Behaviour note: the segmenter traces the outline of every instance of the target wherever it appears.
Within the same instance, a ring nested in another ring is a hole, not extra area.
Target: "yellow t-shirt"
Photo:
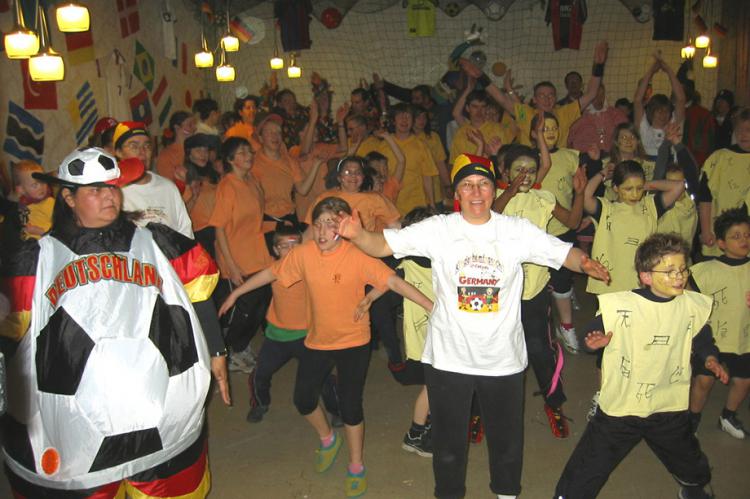
[[[604,350],[602,361],[602,384],[599,399],[599,406],[606,415],[618,417],[631,416],[646,417],[655,413],[688,410],[691,374],[690,361],[693,338],[701,329],[708,319],[711,309],[711,299],[701,294],[689,291],[667,302],[655,302],[629,291],[603,294],[598,298],[605,331],[613,333],[610,343]]]
[[[409,0],[407,6],[407,19],[408,33],[410,37],[424,37],[433,36],[435,32],[435,4],[429,0]]]
[[[381,152],[382,144],[384,141],[370,134],[367,138],[362,141],[356,151],[356,155],[364,157],[369,153],[374,151]],[[389,160],[389,166],[390,164],[390,158]]]
[[[711,227],[713,227],[714,221],[722,212],[732,208],[740,207],[743,203],[750,190],[750,153],[740,153],[727,149],[720,149],[709,156],[703,165],[703,169],[707,177],[708,185],[712,195],[711,210]],[[703,254],[707,256],[721,256],[721,251],[715,243],[713,247],[702,246]]]
[[[658,219],[657,226],[657,232],[664,233],[676,233],[686,240],[688,245],[692,247],[692,243],[697,229],[698,220],[698,216],[695,204],[688,194],[683,193],[679,200],[666,212]]]
[[[429,136],[423,132],[416,135],[427,144],[428,147],[437,166],[440,162],[445,162],[447,157],[441,140],[438,134],[432,131]],[[444,199],[440,175],[433,177],[433,187],[435,202],[439,202]]]
[[[561,145],[566,145],[569,132],[571,126],[581,115],[579,104],[577,100],[561,106],[556,106],[553,110],[553,114],[557,117],[559,125],[559,138],[557,143]],[[536,113],[535,109],[527,104],[521,103],[516,103],[514,107],[514,113],[516,118],[516,122],[520,130],[518,138],[519,143],[524,145],[531,146],[530,132],[531,126],[531,122]]]
[[[28,215],[27,225],[32,225],[40,228],[45,232],[50,231],[52,224],[52,214],[54,209],[55,199],[52,197],[48,197],[38,202],[27,205]],[[29,234],[25,231],[23,231],[23,238],[27,239],[31,238],[39,240],[41,236],[33,235]]]
[[[750,262],[735,266],[729,265],[719,260],[711,260],[695,264],[692,269],[693,278],[700,289],[701,293],[713,298],[713,308],[709,321],[717,346],[721,352],[740,354],[750,353],[750,308],[746,305],[745,295],[750,289]]]
[[[509,144],[515,139],[516,133],[515,123],[508,113],[504,113],[500,123],[490,121],[486,121],[478,128],[472,126],[468,121],[461,126],[454,134],[450,149],[450,164],[454,161],[457,156],[463,153],[476,154],[477,150],[477,145],[470,141],[467,134],[468,130],[477,130],[481,132],[486,142],[495,137],[500,138],[502,144]]]
[[[420,361],[423,353],[429,318],[429,314],[420,306],[406,298],[403,303],[403,332],[406,358]],[[432,275],[431,268],[422,267],[412,260],[403,260],[398,267],[404,270],[404,280],[412,285],[434,302],[435,296],[432,284]]]
[[[551,168],[541,183],[543,189],[550,192],[554,195],[557,202],[565,209],[570,210],[572,206],[573,198],[573,178],[579,166],[579,152],[572,149],[560,148],[550,154],[552,163]],[[569,231],[570,229],[554,217],[552,217],[547,226],[547,233],[557,236]]]
[[[551,218],[553,218],[552,213],[556,203],[554,195],[547,191],[533,189],[526,193],[519,192],[510,200],[503,211],[504,215],[521,217],[528,220],[541,229],[546,229]],[[539,294],[545,287],[550,277],[548,267],[524,262],[522,266],[524,271],[523,300],[530,300]],[[497,189],[497,196],[501,195],[504,189]]]
[[[657,230],[657,213],[653,195],[646,195],[640,202],[632,206],[622,202],[611,202],[603,198],[598,198],[601,202],[601,216],[596,226],[591,255],[609,270],[611,280],[609,284],[589,277],[586,291],[595,294],[611,293],[617,291],[626,291],[638,288],[639,282],[634,263],[635,252],[640,243]]]
[[[437,168],[427,145],[413,134],[405,139],[393,138],[400,148],[405,158],[405,166],[402,187],[398,197],[396,205],[400,213],[405,215],[414,208],[427,205],[428,201],[424,191],[423,177],[432,177],[438,175]]]

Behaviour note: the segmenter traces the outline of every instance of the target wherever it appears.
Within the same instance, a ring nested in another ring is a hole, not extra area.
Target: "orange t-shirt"
[[[375,192],[364,192],[350,193],[337,189],[332,189],[324,192],[319,195],[308,211],[304,221],[308,225],[312,224],[312,211],[317,203],[328,197],[337,197],[342,199],[348,203],[352,209],[357,209],[360,214],[361,220],[364,228],[369,231],[381,231],[389,225],[399,220],[401,216],[398,210],[393,203],[380,194]]]
[[[257,152],[262,146],[255,136],[253,127],[242,122],[238,122],[224,132],[224,139],[232,137],[238,137],[246,139],[251,145],[252,151]]]
[[[339,246],[331,254],[323,254],[314,241],[308,241],[295,248],[284,258],[270,266],[280,285],[290,286],[302,280],[306,287],[306,314],[308,329],[305,345],[309,348],[319,350],[336,350],[357,347],[367,344],[370,340],[369,314],[355,323],[354,316],[355,309],[365,295],[365,284],[382,291],[388,290],[388,280],[395,272],[379,260],[368,256],[349,242],[342,240]]]
[[[207,180],[203,180],[198,198],[189,212],[189,216],[191,220],[194,233],[203,229],[210,225],[210,218],[214,209],[216,198],[217,184],[213,184]],[[185,201],[188,196],[189,189],[186,189],[182,196]]]
[[[299,282],[287,287],[283,285],[278,280],[271,283],[273,297],[266,315],[266,320],[278,328],[289,330],[303,330],[307,329],[307,318],[305,310],[306,302],[306,288],[304,283]]]
[[[403,184],[394,177],[390,176],[383,182],[383,189],[382,193],[390,202],[395,204]]]
[[[168,179],[173,182],[175,181],[175,170],[184,163],[184,149],[183,144],[179,144],[174,142],[161,150],[157,158],[156,168],[159,175]]]
[[[305,197],[296,192],[294,198],[296,209],[296,213],[299,220],[303,220],[308,211],[319,194],[325,191],[325,178],[327,174],[327,170],[326,161],[332,157],[339,155],[337,144],[315,143],[312,151],[308,154],[300,158],[299,164],[305,176],[307,175],[312,168],[316,157],[326,158],[320,167],[309,193]]]
[[[266,155],[263,151],[259,151],[254,158],[251,173],[259,182],[264,192],[265,213],[278,217],[282,217],[293,212],[295,207],[292,198],[292,192],[294,188],[294,183],[303,180],[304,176],[297,160],[286,154],[282,154],[279,159],[273,159]]]
[[[209,221],[210,225],[224,230],[227,238],[230,252],[233,259],[246,275],[252,274],[269,266],[273,261],[268,251],[262,231],[263,209],[263,192],[257,181],[251,176],[245,181],[233,173],[229,173],[222,178],[217,187],[214,208]],[[221,251],[217,251],[217,258],[222,275],[227,276],[227,268]]]

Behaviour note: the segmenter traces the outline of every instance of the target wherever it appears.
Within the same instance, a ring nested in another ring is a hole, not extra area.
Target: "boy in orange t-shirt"
[[[390,289],[414,301],[430,312],[433,303],[415,288],[404,281],[382,262],[366,255],[347,241],[341,240],[336,232],[338,213],[352,213],[349,205],[339,198],[328,197],[314,207],[312,217],[313,239],[292,250],[286,257],[253,276],[231,294],[220,310],[220,314],[228,310],[240,295],[274,281],[288,287],[302,281],[306,288],[306,310],[308,333],[304,342],[309,352],[300,361],[296,379],[294,399],[295,405],[317,432],[322,442],[316,454],[316,471],[321,473],[332,467],[342,443],[341,437],[334,433],[318,401],[323,383],[332,366],[337,368],[340,409],[345,428],[350,458],[345,484],[347,497],[363,495],[367,488],[363,456],[364,431],[362,399],[370,352],[370,334],[368,313],[357,321],[355,312],[365,299],[364,287],[369,284],[374,287],[376,296]]]

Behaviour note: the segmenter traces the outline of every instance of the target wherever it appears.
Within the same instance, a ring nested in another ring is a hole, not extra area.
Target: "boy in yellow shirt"
[[[690,427],[688,408],[691,370],[690,365],[691,352],[711,374],[727,384],[728,376],[718,360],[719,353],[714,343],[708,319],[711,312],[711,298],[685,289],[689,272],[687,267],[688,245],[677,234],[657,234],[650,235],[637,249],[634,263],[643,288],[599,295],[600,313],[589,326],[585,344],[591,349],[604,348],[602,364],[602,384],[598,408],[573,452],[557,484],[554,497],[572,499],[596,497],[613,470],[643,438],[681,486],[679,498],[686,499],[711,497],[702,489],[710,482],[711,474],[707,459]]]
[[[18,197],[23,227],[21,234],[21,239],[38,239],[52,227],[52,214],[54,206],[54,199],[47,184],[32,177],[33,172],[44,173],[42,166],[34,161],[22,160],[13,167],[13,173],[16,193]]]

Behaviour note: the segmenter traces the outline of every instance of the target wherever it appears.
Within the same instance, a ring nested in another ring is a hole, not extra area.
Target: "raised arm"
[[[578,99],[580,110],[582,111],[594,100],[598,92],[604,73],[604,67],[607,59],[608,51],[608,43],[605,41],[601,41],[597,43],[594,52],[592,74],[587,85],[585,93]]]
[[[468,77],[466,88],[465,88],[456,101],[452,109],[452,117],[460,127],[462,125],[466,122],[466,118],[463,113],[467,97],[470,92],[473,91],[476,86],[476,80],[472,77]]]
[[[348,239],[368,255],[379,258],[392,255],[393,251],[388,244],[384,237],[382,232],[371,232],[364,229],[358,212],[355,208],[351,216],[343,212],[339,214],[339,225],[337,233],[341,236]]]
[[[346,117],[349,111],[349,103],[347,102],[340,106],[336,113],[336,117],[338,136],[338,152],[344,152],[347,150],[348,144],[346,128]]]
[[[324,161],[320,158],[315,158],[314,162],[312,167],[303,180],[294,183],[294,187],[296,192],[302,196],[307,195],[310,191],[313,185],[319,170]]]
[[[392,135],[385,130],[380,130],[373,133],[373,134],[382,139],[388,144],[396,159],[396,163],[393,177],[400,183],[403,179],[405,168],[405,157],[401,149],[396,142]]]
[[[653,180],[646,185],[646,190],[654,190],[661,191],[661,196],[662,204],[665,209],[671,208],[684,191],[685,187],[684,182],[677,180]]]
[[[634,123],[636,127],[640,126],[641,121],[645,111],[643,100],[649,85],[654,75],[658,72],[661,67],[660,60],[655,57],[654,61],[640,81],[636,90],[633,101],[634,111]]]
[[[300,155],[307,155],[312,149],[314,141],[314,134],[319,115],[317,103],[314,100],[310,107],[309,118],[301,134],[300,145]]]
[[[597,200],[595,194],[600,185],[604,180],[606,176],[605,169],[602,169],[599,174],[595,175],[589,179],[584,191],[584,204],[583,206],[586,213],[590,215],[594,215],[597,209]]]
[[[544,139],[544,111],[539,110],[537,114],[536,138],[536,142],[540,155],[540,162],[537,174],[537,183],[541,183],[548,173],[552,165],[551,158],[548,147]]]
[[[573,178],[574,197],[571,209],[567,210],[558,203],[553,210],[553,215],[568,228],[573,229],[577,229],[580,224],[583,215],[584,193],[587,182],[585,170],[583,167],[579,167]]]
[[[680,125],[685,120],[685,114],[686,96],[682,85],[677,78],[676,74],[672,68],[664,60],[660,58],[661,67],[667,75],[670,81],[672,92],[674,96],[674,121]]]
[[[493,82],[485,88],[485,90],[489,96],[493,98],[503,109],[511,115],[515,117],[515,104],[520,102],[513,88],[513,82],[510,68],[505,72],[504,83],[504,88],[505,92],[502,92]]]

